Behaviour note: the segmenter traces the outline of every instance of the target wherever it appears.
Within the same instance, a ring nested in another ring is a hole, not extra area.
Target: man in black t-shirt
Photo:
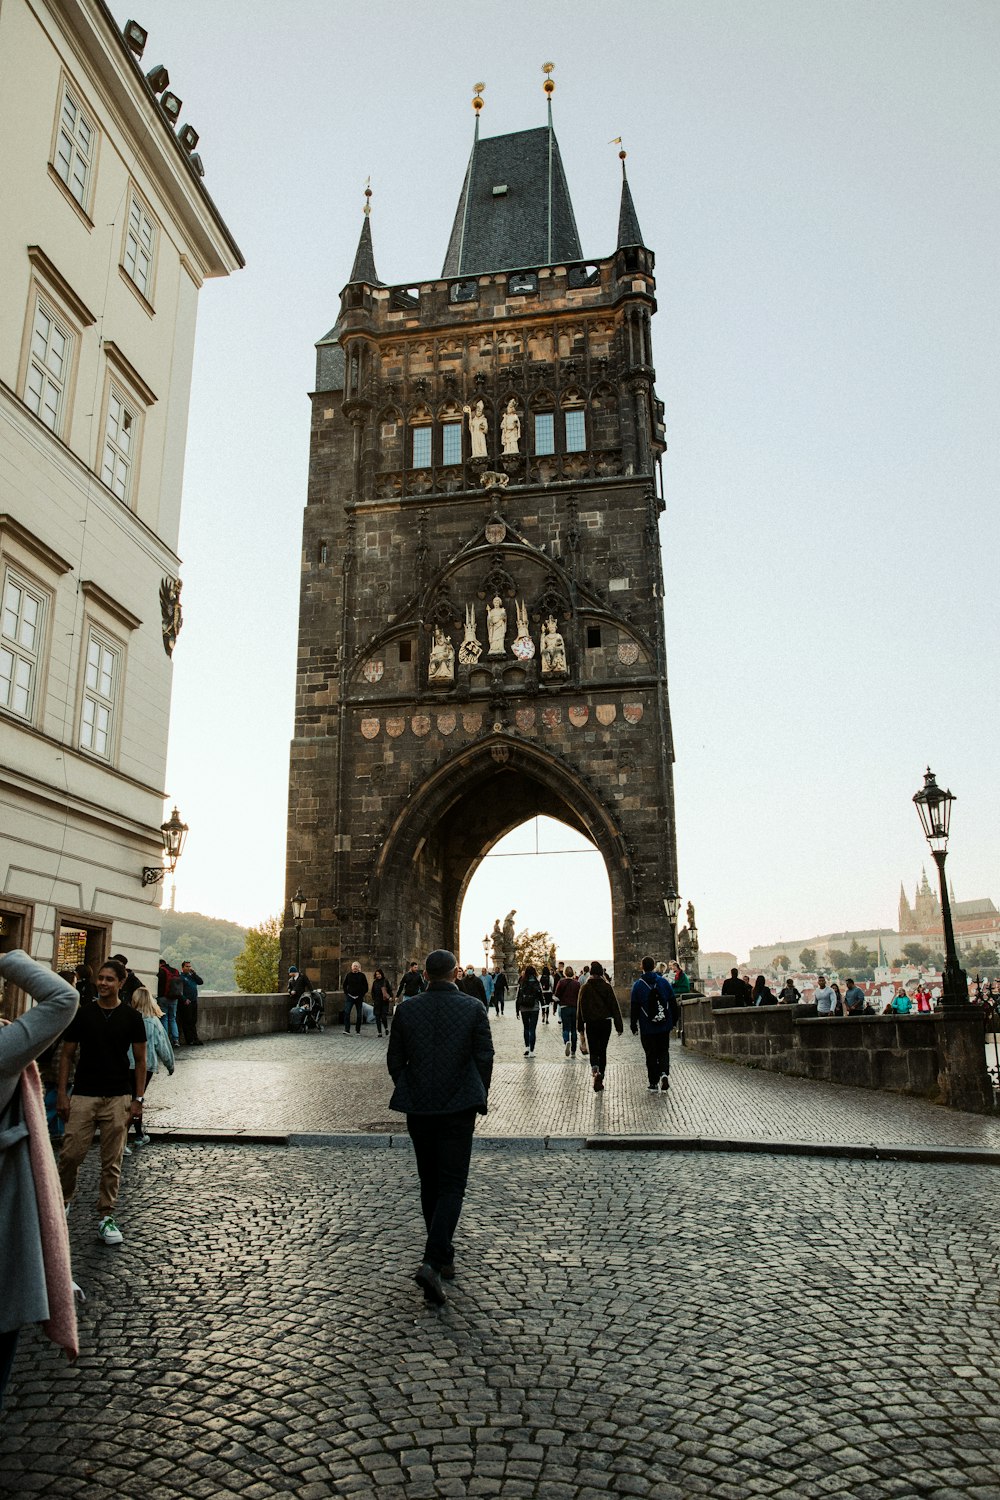
[[[127,977],[124,966],[111,959],[98,971],[96,1001],[81,1007],[65,1034],[59,1068],[57,1111],[66,1124],[59,1161],[59,1173],[65,1203],[69,1203],[75,1191],[79,1168],[92,1144],[96,1129],[100,1129],[101,1170],[98,1203],[100,1218],[97,1235],[107,1244],[120,1244],[123,1237],[114,1217],[128,1127],[132,1117],[141,1117],[146,1075],[146,1031],[142,1014],[120,1000],[119,989]],[[72,1098],[68,1095],[68,1079],[72,1062],[79,1052]],[[130,1047],[134,1058],[136,1096],[133,1100],[129,1056]]]

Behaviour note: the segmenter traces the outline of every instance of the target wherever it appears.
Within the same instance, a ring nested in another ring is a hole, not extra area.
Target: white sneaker
[[[570,1058],[571,1054],[571,1044],[568,1040],[565,1045],[565,1056]]]
[[[123,1236],[112,1215],[107,1215],[101,1219],[98,1228],[98,1237],[106,1244],[120,1244],[123,1240]]]

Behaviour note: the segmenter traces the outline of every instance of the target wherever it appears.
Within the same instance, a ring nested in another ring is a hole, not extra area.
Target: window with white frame
[[[101,470],[101,479],[120,501],[128,503],[130,495],[139,418],[135,405],[127,400],[118,387],[112,383],[109,389]]]
[[[430,425],[415,427],[412,432],[412,469],[421,469],[431,467],[431,457],[432,429]]]
[[[446,422],[442,424],[442,460],[444,465],[456,465],[462,463],[462,422]]]
[[[153,221],[134,192],[130,198],[128,224],[126,234],[123,265],[130,279],[147,300],[151,300],[153,261],[156,229]]]
[[[104,759],[110,759],[112,754],[116,695],[120,670],[121,652],[93,629],[88,634],[80,731],[81,747]]]
[[[54,432],[58,433],[62,426],[64,399],[69,372],[72,341],[71,334],[42,299],[37,298],[30,344],[24,399],[27,406]]]
[[[534,451],[536,455],[549,455],[555,453],[554,438],[554,412],[536,412],[534,416]]]
[[[96,134],[93,124],[69,88],[64,87],[53,162],[53,167],[79,205],[86,210],[89,194]]]
[[[33,715],[35,692],[41,647],[45,600],[43,595],[29,587],[19,576],[8,571],[4,579],[2,602],[0,609],[0,708],[29,721]]]
[[[572,453],[585,451],[586,444],[585,414],[582,408],[572,408],[565,411],[565,445],[567,453]]]

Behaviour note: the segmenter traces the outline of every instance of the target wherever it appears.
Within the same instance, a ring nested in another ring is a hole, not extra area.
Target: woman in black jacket
[[[384,1025],[384,1034],[388,1038],[390,1019],[390,1007],[393,990],[391,982],[387,980],[381,967],[374,970],[371,988],[371,999],[377,1027],[378,1036],[382,1037]]]
[[[525,1047],[524,1055],[528,1057],[534,1054],[538,1018],[543,996],[535,968],[529,964],[524,971],[518,987],[515,1004],[515,1011],[522,1019]]]

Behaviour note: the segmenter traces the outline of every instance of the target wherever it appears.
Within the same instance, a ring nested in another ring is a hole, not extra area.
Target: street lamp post
[[[956,799],[950,791],[943,791],[937,784],[933,772],[928,768],[925,773],[925,785],[913,798],[925,835],[938,868],[946,955],[943,982],[942,1005],[945,1010],[965,1009],[970,1005],[967,978],[960,965],[955,943],[950,903],[945,875],[945,864],[952,804]]]
[[[672,890],[663,900],[664,907],[668,920],[670,939],[670,957],[673,962],[677,962],[677,936],[676,923],[681,903],[680,897]]]
[[[291,899],[292,915],[296,930],[296,968],[301,969],[301,934],[302,924],[307,906],[307,900],[301,892],[301,888],[297,888],[295,895]]]

